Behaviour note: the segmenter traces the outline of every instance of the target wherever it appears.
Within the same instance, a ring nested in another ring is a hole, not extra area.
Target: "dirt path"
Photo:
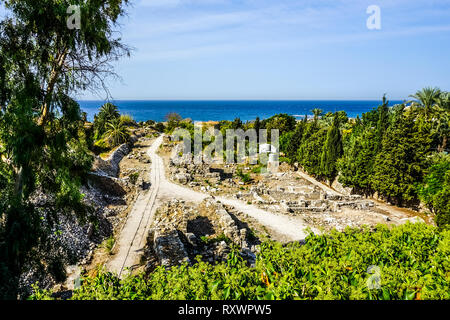
[[[305,229],[308,227],[300,218],[280,214],[276,214],[265,210],[260,209],[252,205],[249,205],[239,200],[222,197],[217,197],[215,198],[224,204],[232,206],[237,210],[242,212],[256,220],[261,224],[274,231],[278,234],[283,236],[285,241],[299,240],[303,240],[308,234]],[[310,227],[310,228],[314,233],[318,233],[317,229]]]
[[[148,154],[152,160],[151,179],[151,190],[141,193],[128,216],[116,245],[117,252],[107,265],[108,270],[117,273],[121,276],[124,270],[131,268],[139,263],[138,260],[146,243],[146,239],[155,211],[162,202],[172,199],[200,202],[211,195],[199,192],[186,187],[175,184],[166,179],[163,160],[157,153],[158,150],[163,140],[163,135],[156,139],[148,150]],[[231,205],[240,211],[256,220],[261,224],[281,235],[287,240],[302,240],[308,235],[304,230],[308,226],[299,218],[285,216],[260,209],[252,205],[248,205],[242,201],[223,197],[215,198],[227,205]]]
[[[161,163],[152,158],[151,171],[151,186],[150,190],[141,193],[137,199],[130,213],[128,214],[126,223],[120,233],[120,236],[116,243],[117,252],[107,265],[108,270],[117,273],[120,277],[125,269],[133,267],[137,262],[145,242],[148,227],[157,207],[156,202],[156,198],[159,192],[160,184]],[[148,154],[155,153],[163,138],[159,137],[152,145],[149,149]]]
[[[308,226],[299,218],[278,214],[276,214],[256,207],[256,206],[247,204],[243,201],[224,197],[214,197],[216,199],[224,204],[232,206],[237,210],[251,217],[269,229],[275,231],[278,235],[283,235],[286,240],[302,240],[308,235],[304,230]],[[206,198],[211,196],[208,194],[196,191],[186,187],[175,184],[166,179],[163,161],[159,155],[149,153],[149,156],[156,161],[160,161],[161,174],[160,195],[158,195],[158,200],[171,199],[175,198],[180,200],[200,202]],[[317,232],[314,228],[310,228],[314,231]]]

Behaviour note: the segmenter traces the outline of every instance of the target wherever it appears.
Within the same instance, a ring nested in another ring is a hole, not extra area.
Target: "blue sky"
[[[425,86],[437,86],[450,91],[450,0],[388,0],[384,1],[368,0],[135,0],[122,21],[121,33],[124,42],[135,48],[133,55],[118,62],[116,70],[123,80],[109,83],[114,99],[378,99],[386,92],[390,99],[406,99],[408,95]],[[369,30],[366,26],[367,15],[366,10],[369,5],[378,5],[381,10],[381,30]],[[83,99],[105,98],[86,93],[78,96]]]

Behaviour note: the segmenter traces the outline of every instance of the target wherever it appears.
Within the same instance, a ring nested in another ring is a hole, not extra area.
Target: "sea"
[[[206,121],[233,120],[238,117],[243,121],[251,121],[259,117],[261,120],[280,113],[285,113],[300,119],[307,115],[312,115],[312,109],[317,108],[322,109],[325,113],[329,112],[346,111],[349,118],[355,118],[363,113],[371,110],[381,104],[381,100],[295,100],[290,101],[286,100],[213,100],[209,101],[203,100],[126,100],[109,101],[117,106],[121,114],[131,115],[137,122],[142,121],[153,120],[158,122],[165,121],[166,115],[173,112],[177,113],[183,118],[189,118],[194,121]],[[90,101],[85,100],[78,101],[82,110],[87,113],[88,121],[93,121],[94,116],[106,101]],[[404,101],[390,101],[389,106],[402,103]]]

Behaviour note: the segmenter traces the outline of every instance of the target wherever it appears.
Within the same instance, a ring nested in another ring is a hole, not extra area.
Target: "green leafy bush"
[[[132,126],[136,125],[136,122],[131,115],[127,114],[125,114],[120,116],[120,121],[124,124],[128,126]]]
[[[431,211],[436,214],[436,222],[438,226],[443,227],[450,225],[450,155],[440,155],[434,158],[434,164],[429,168],[422,184],[418,185],[418,193],[420,200],[424,202]]]
[[[155,125],[155,130],[157,130],[159,132],[164,132],[166,128],[164,124],[160,122]]]
[[[72,299],[78,300],[103,299],[310,299],[374,299],[378,300],[401,299],[450,299],[450,231],[440,231],[435,227],[423,224],[408,224],[391,228],[379,226],[373,231],[366,229],[347,229],[343,232],[334,231],[328,234],[320,235],[309,234],[304,245],[293,243],[284,246],[275,242],[262,243],[255,267],[250,267],[240,257],[237,251],[232,251],[227,262],[214,265],[199,261],[191,267],[185,264],[167,269],[160,267],[148,275],[142,274],[127,277],[121,280],[111,273],[100,271],[96,277],[84,277],[81,288],[75,291]],[[379,267],[380,285],[379,289],[369,289],[368,280],[375,275],[367,273],[370,266]],[[37,289],[31,299],[45,299],[50,296]]]
[[[236,173],[236,175],[243,181],[241,182],[247,183],[251,181],[252,180],[249,173],[243,173],[241,169],[238,169]]]
[[[112,251],[114,247],[115,243],[115,240],[113,236],[111,236],[109,237],[103,241],[102,246],[106,252],[110,255],[112,255]]]
[[[134,185],[136,184],[140,175],[139,172],[135,172],[131,174],[130,174],[129,178],[131,183]]]
[[[209,244],[223,241],[228,244],[232,243],[231,239],[226,236],[222,233],[216,237],[211,238],[204,236],[201,237],[201,239],[205,244]]]

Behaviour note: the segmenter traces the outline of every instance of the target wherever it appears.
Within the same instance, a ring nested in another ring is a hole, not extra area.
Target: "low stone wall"
[[[88,173],[88,182],[89,186],[101,190],[106,193],[110,194],[117,197],[121,197],[126,195],[127,191],[130,191],[130,186],[125,182],[117,178],[112,177],[105,174],[101,174],[94,172]]]
[[[333,189],[340,193],[348,196],[352,194],[352,188],[346,187],[344,187],[338,180],[338,176],[333,182],[331,186]]]
[[[373,201],[367,200],[361,200],[359,195],[347,196],[341,196],[326,194],[324,198],[319,200],[310,200],[288,201],[281,201],[280,205],[286,212],[291,213],[309,213],[330,211],[333,212],[339,212],[343,207],[358,210],[369,210],[374,207]]]
[[[161,265],[167,267],[180,264],[184,262],[190,262],[189,258],[183,243],[181,241],[177,231],[174,226],[167,225],[165,226],[154,230],[153,244],[153,248],[158,258]]]
[[[119,173],[119,164],[123,157],[129,153],[130,149],[127,143],[121,145],[115,150],[111,154],[105,161],[98,156],[96,156],[94,161],[93,170],[97,172],[103,173],[111,177],[118,177]]]
[[[167,266],[178,265],[183,262],[193,262],[196,256],[200,255],[204,261],[213,262],[225,261],[233,243],[238,246],[243,257],[251,263],[255,262],[255,253],[251,250],[257,250],[247,240],[247,229],[239,227],[224,205],[213,198],[207,198],[199,205],[193,203],[175,200],[169,201],[158,208],[148,240],[148,248],[152,248],[152,254],[160,265]],[[223,235],[231,241],[224,238],[218,239]]]
[[[111,177],[119,177],[119,164],[124,157],[131,151],[131,147],[143,134],[139,134],[137,135],[131,135],[129,143],[125,143],[121,145],[110,154],[109,156],[105,161],[98,156],[95,157],[93,167],[93,171],[101,174],[105,174]]]
[[[219,224],[222,228],[224,235],[231,239],[236,245],[243,247],[249,247],[246,243],[246,230],[244,229],[239,230],[236,224],[230,215],[221,203],[216,203],[217,210],[216,211],[216,215],[218,216],[218,220]]]

